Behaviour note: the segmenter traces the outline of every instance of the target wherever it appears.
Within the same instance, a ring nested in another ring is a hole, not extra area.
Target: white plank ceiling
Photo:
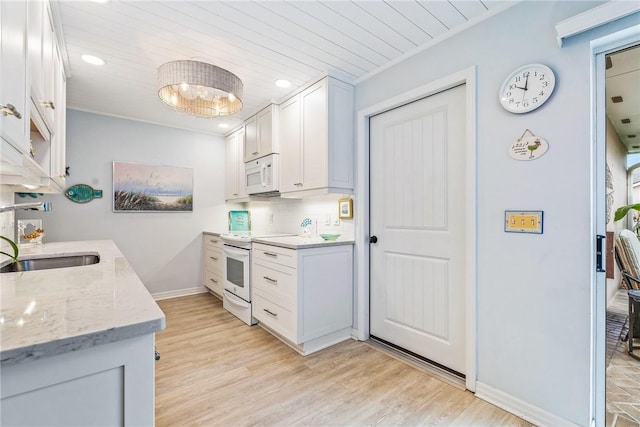
[[[606,72],[606,89],[607,115],[620,139],[630,153],[640,153],[640,45],[635,47],[611,54],[608,61],[610,65]],[[614,102],[613,97],[622,97],[621,102]]]
[[[271,102],[280,100],[288,93],[330,72],[349,82],[354,82],[399,57],[437,39],[458,26],[467,25],[508,7],[513,2],[489,0],[416,1],[412,0],[323,1],[110,1],[105,3],[60,0],[55,2],[68,55],[68,107],[214,134],[223,134]],[[233,117],[210,119],[197,118],[173,110],[160,101],[157,94],[157,68],[167,61],[193,59],[211,63],[235,73],[244,83],[244,109]],[[106,60],[106,65],[98,67],[83,63],[81,54],[94,54]],[[293,86],[284,90],[273,85],[276,79],[289,79]],[[219,123],[230,124],[230,129],[220,129]]]

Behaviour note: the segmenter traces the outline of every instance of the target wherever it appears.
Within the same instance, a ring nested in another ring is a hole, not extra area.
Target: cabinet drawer
[[[285,338],[297,344],[297,327],[296,312],[288,309],[274,302],[256,290],[252,301],[253,309],[253,316],[262,323],[280,334]]]
[[[223,291],[222,276],[221,274],[218,274],[209,270],[205,269],[205,281],[204,285],[209,289],[213,291],[221,297]]]
[[[206,269],[210,270],[222,275],[223,269],[223,265],[224,259],[222,250],[212,249],[207,249],[204,250],[205,255],[205,259],[204,261]]]
[[[254,243],[252,254],[256,261],[265,261],[283,265],[289,267],[296,268],[297,264],[296,257],[296,250],[267,245],[256,243]]]
[[[264,295],[270,298],[286,308],[294,308],[297,294],[297,280],[296,276],[297,270],[292,268],[264,261],[254,261],[253,278],[254,289],[259,291]]]
[[[217,236],[205,234],[204,236],[203,234],[203,240],[205,249],[209,249],[213,250],[217,249],[221,251],[222,251],[223,246],[223,242],[221,238]]]

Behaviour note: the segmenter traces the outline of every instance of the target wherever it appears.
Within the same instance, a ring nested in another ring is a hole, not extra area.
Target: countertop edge
[[[203,230],[203,234],[208,235],[217,236],[215,237],[220,237],[221,233],[218,232],[204,231]]]
[[[116,327],[109,329],[43,343],[36,344],[4,351],[1,352],[0,363],[3,367],[30,361],[37,360],[70,352],[86,349],[101,345],[154,333],[163,330],[166,325],[166,320],[164,316],[160,318],[129,325]]]
[[[289,243],[278,241],[274,239],[264,238],[257,238],[252,240],[253,243],[257,243],[290,249],[301,249],[312,248],[325,247],[345,245],[354,245],[355,242],[352,240],[345,240],[327,241],[303,243]]]

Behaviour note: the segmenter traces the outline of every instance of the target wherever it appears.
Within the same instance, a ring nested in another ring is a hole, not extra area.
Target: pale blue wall
[[[114,240],[150,292],[155,293],[173,291],[202,286],[201,236],[203,230],[226,230],[226,206],[224,202],[224,141],[222,137],[197,133],[166,127],[72,110],[67,111],[67,162],[71,175],[67,179],[67,186],[82,183],[103,190],[103,197],[84,204],[73,203],[63,195],[48,195],[43,199],[52,201],[53,210],[47,213],[18,211],[15,218],[42,218],[46,241],[59,241],[109,239]],[[112,213],[112,161],[134,162],[194,168],[194,207],[191,213]]]
[[[591,262],[590,247],[593,237],[590,233],[591,210],[590,99],[590,40],[638,23],[638,14],[570,39],[561,49],[556,42],[555,24],[602,2],[524,2],[369,79],[356,87],[356,109],[364,109],[393,96],[471,66],[477,66],[477,191],[478,195],[477,236],[477,301],[478,381],[546,411],[581,425],[589,425]],[[526,63],[545,63],[556,72],[556,88],[551,100],[540,109],[524,115],[509,114],[498,103],[498,90],[504,78],[513,70]],[[528,128],[549,142],[549,153],[535,162],[517,162],[509,158],[506,148]],[[544,210],[544,235],[504,233],[504,210]]]

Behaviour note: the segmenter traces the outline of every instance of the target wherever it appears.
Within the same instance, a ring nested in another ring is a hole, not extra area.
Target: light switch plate
[[[511,210],[505,212],[505,232],[543,234],[543,211],[509,211]]]

